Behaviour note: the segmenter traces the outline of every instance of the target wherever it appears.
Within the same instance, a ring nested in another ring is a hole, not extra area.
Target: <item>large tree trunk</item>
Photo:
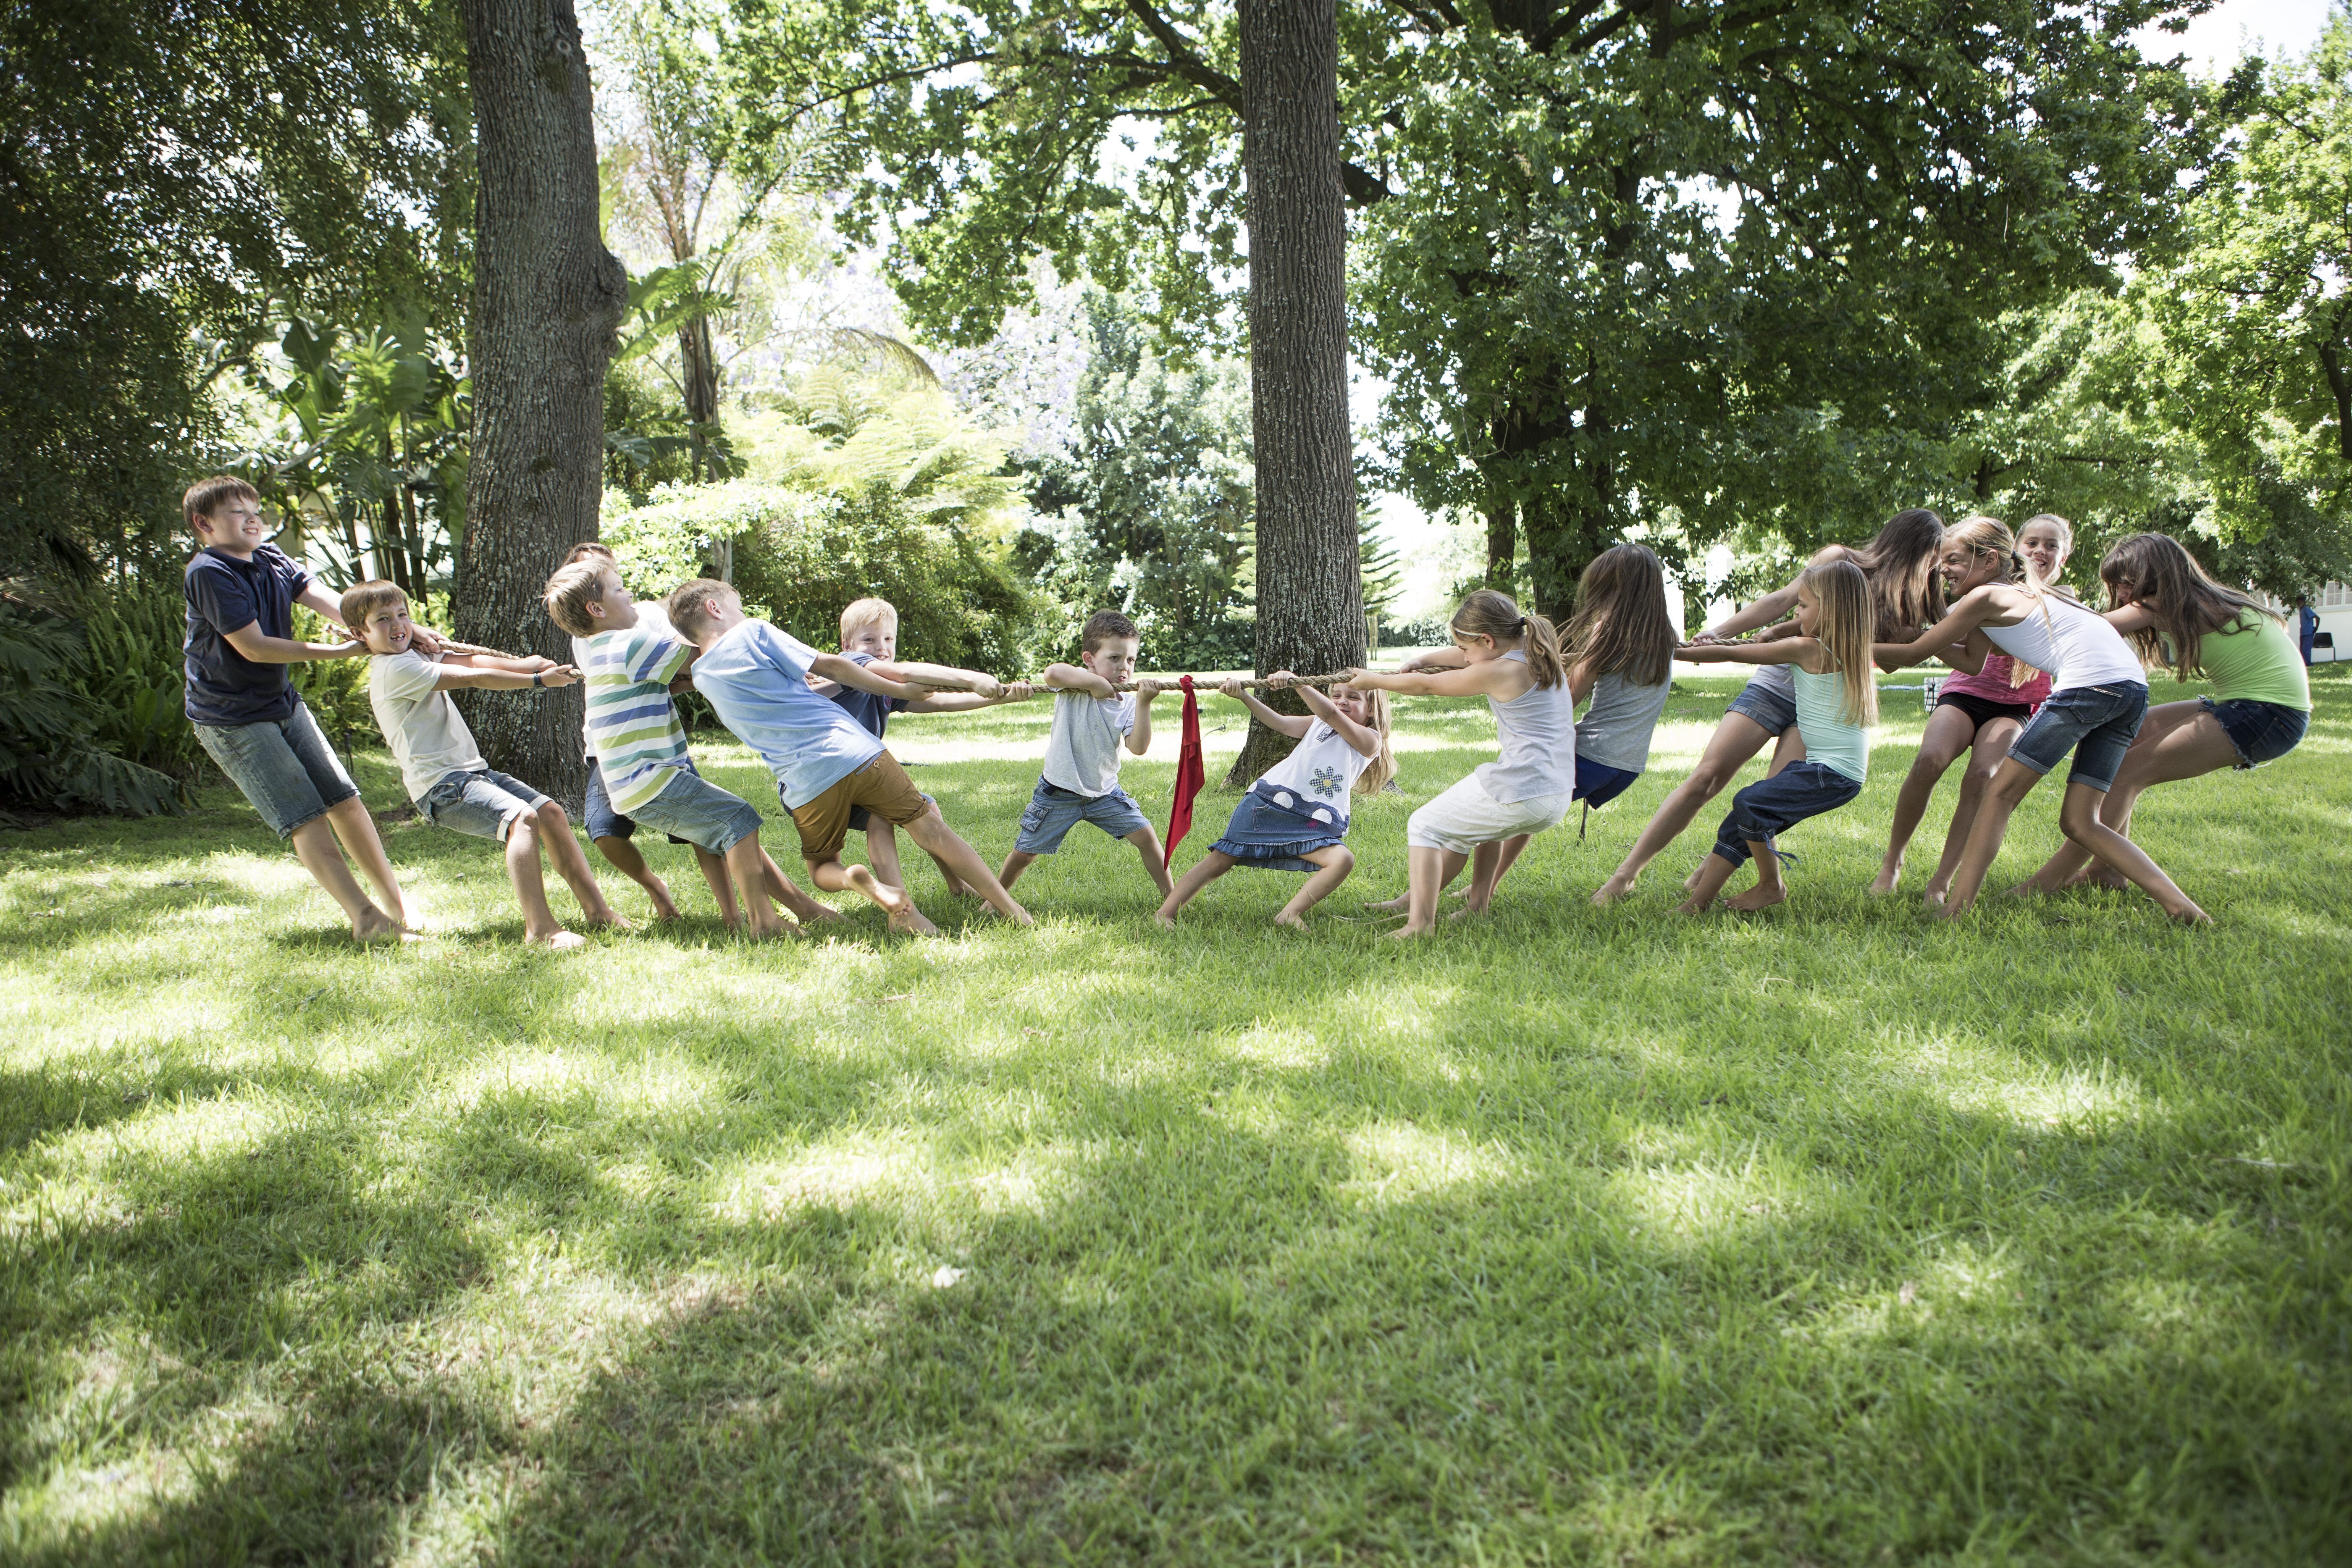
[[[1346,225],[1337,109],[1337,30],[1335,0],[1241,0],[1239,12],[1250,278],[1249,303],[1256,502],[1256,668],[1319,673],[1362,662],[1366,656],[1348,394],[1345,278]],[[1255,721],[1228,783],[1243,787],[1291,748],[1291,740]]]
[[[598,172],[588,70],[572,0],[462,0],[477,129],[478,194],[472,342],[473,436],[467,502],[467,529],[457,574],[454,614],[460,638],[511,651],[568,658],[568,641],[543,614],[540,588],[572,543],[597,537],[602,483],[604,381],[625,305],[625,271],[600,239]],[[459,694],[486,760],[580,810],[587,780],[581,748],[582,699],[578,689],[475,691]]]

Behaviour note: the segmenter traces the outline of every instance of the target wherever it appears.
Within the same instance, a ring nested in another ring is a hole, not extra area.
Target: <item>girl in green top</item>
[[[2120,541],[2106,553],[2100,569],[2112,605],[2105,617],[2133,642],[2148,668],[2169,665],[2178,679],[2208,679],[2216,688],[2211,696],[2152,707],[2101,808],[2101,820],[2126,836],[2138,794],[2153,784],[2196,777],[2225,768],[2251,769],[2294,750],[2307,729],[2311,706],[2306,671],[2283,620],[2251,595],[2213,581],[2177,540],[2160,533],[2140,533]],[[2116,888],[2126,885],[2104,867],[2093,870],[2088,854],[2069,841],[2021,890],[2050,890],[2087,879]]]

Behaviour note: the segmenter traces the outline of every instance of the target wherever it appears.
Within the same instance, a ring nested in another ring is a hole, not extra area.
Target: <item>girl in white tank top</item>
[[[2081,746],[2075,771],[2126,748],[2146,709],[2146,673],[2120,634],[2102,617],[2042,583],[2036,569],[2016,557],[2017,582],[1984,584],[1965,595],[1946,619],[1912,644],[1879,644],[1876,662],[1889,669],[1913,665],[1962,643],[1966,654],[1951,657],[1973,670],[1991,646],[2052,674],[2053,694],[2020,735],[1986,793],[1939,914],[1955,919],[1971,907],[1996,857],[2016,806],[2064,754]],[[2066,837],[2149,894],[2176,920],[2200,924],[2209,919],[2144,851],[2099,819],[2113,772],[2069,778],[2060,820]]]

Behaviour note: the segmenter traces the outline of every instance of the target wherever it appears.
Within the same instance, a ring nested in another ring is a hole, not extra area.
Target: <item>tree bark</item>
[[[1240,0],[1239,19],[1249,258],[1257,582],[1256,668],[1260,676],[1280,668],[1318,674],[1364,661],[1366,654],[1347,374],[1346,222],[1338,118],[1336,0]],[[1292,748],[1289,739],[1255,721],[1227,783],[1244,787]]]
[[[467,502],[467,528],[456,577],[455,624],[461,639],[515,652],[568,658],[568,641],[543,614],[540,588],[572,543],[597,538],[602,484],[604,381],[627,299],[625,271],[600,239],[598,171],[587,65],[572,0],[462,0],[477,128],[478,196],[472,340],[473,431]],[[457,695],[486,760],[580,811],[587,781],[580,741],[582,698],[577,686],[564,690],[466,691]]]

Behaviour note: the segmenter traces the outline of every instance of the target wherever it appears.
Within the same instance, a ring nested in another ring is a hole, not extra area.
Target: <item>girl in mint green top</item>
[[[2101,820],[2126,837],[2136,799],[2147,787],[2230,768],[2249,770],[2294,751],[2307,730],[2311,707],[2306,669],[2283,620],[2251,595],[2218,583],[2171,536],[2144,532],[2123,539],[2108,552],[2100,568],[2111,606],[2105,617],[2132,641],[2147,667],[2169,667],[2178,679],[2208,679],[2215,685],[2212,695],[2151,707],[2100,811]],[[2070,841],[2036,875],[2032,885],[2047,891],[2088,878],[2105,882],[2113,878]]]

